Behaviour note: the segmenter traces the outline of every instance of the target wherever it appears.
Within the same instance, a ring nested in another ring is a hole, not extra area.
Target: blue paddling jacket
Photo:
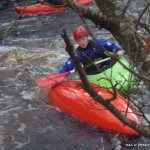
[[[77,47],[76,52],[77,55],[80,59],[83,66],[85,66],[94,62],[97,60],[103,59],[109,57],[104,53],[104,49],[105,49],[111,52],[115,53],[123,49],[117,45],[117,44],[109,42],[102,38],[99,39],[97,39],[97,43],[94,43],[96,42],[90,40],[86,48],[82,48],[79,46]],[[68,72],[74,68],[74,63],[72,59],[73,58],[69,58],[65,64],[59,72],[60,73]],[[87,74],[91,74],[100,72],[100,69],[98,69],[104,65],[100,64],[100,66],[96,65],[93,65],[87,68],[85,68],[85,70]]]

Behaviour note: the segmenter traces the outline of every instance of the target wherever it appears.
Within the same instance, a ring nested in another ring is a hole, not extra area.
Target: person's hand
[[[124,55],[125,51],[123,50],[121,50],[117,52],[117,57],[120,57]]]

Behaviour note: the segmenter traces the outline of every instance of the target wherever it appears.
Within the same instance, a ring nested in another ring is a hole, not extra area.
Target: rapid
[[[9,8],[4,10],[0,11],[0,34],[8,33],[6,37],[2,40],[0,40],[0,150],[112,150],[124,150],[128,149],[137,150],[146,150],[150,149],[150,140],[141,136],[136,138],[122,135],[103,130],[87,124],[54,108],[49,104],[47,96],[40,88],[35,85],[35,80],[41,76],[51,73],[57,73],[63,65],[68,57],[68,55],[65,49],[65,44],[61,36],[62,31],[64,28],[72,39],[71,31],[75,26],[82,23],[81,19],[77,15],[76,13],[71,10],[62,12],[45,13],[33,15],[24,15],[17,21],[13,30],[8,32],[8,27],[12,25],[18,14],[15,13],[13,8]],[[103,30],[98,31],[94,24],[88,20],[87,21],[95,36],[102,36],[107,39],[113,39],[107,31]],[[149,91],[146,91],[143,100],[148,102],[150,95]],[[140,144],[149,144],[149,146],[140,146]],[[147,114],[149,114],[150,112],[147,107]],[[139,146],[134,146],[135,143]]]

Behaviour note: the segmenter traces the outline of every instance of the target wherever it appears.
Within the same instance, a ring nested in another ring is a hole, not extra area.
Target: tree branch
[[[72,58],[75,64],[75,66],[78,72],[83,84],[84,89],[90,94],[90,96],[94,98],[94,100],[106,107],[106,109],[110,110],[123,124],[127,125],[132,128],[136,130],[138,132],[147,137],[150,137],[150,129],[137,124],[133,121],[128,119],[129,118],[125,118],[125,116],[109,102],[108,102],[96,92],[93,88],[89,83],[85,75],[85,72],[81,66],[80,59],[76,56],[74,50],[73,52],[73,47],[67,34],[64,29],[63,35],[62,33],[62,38],[63,38],[66,44],[66,49],[69,54]]]

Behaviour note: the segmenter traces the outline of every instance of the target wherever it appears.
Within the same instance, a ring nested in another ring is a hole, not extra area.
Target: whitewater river
[[[47,97],[42,90],[37,87],[34,82],[37,78],[45,74],[58,72],[66,60],[68,55],[65,51],[65,45],[60,35],[62,29],[66,29],[72,39],[70,32],[74,26],[81,23],[81,21],[74,12],[70,10],[70,11],[26,16],[24,16],[18,20],[13,31],[9,32],[5,39],[0,41],[0,150],[112,150],[110,149],[119,150],[124,150],[128,149],[137,150],[150,150],[150,140],[144,137],[133,138],[106,131],[89,125],[80,121],[77,119],[55,109],[49,105]],[[0,11],[0,33],[1,35],[6,31],[7,33],[7,28],[17,16],[13,9],[8,9],[6,10]],[[113,39],[107,31],[97,31],[92,23],[88,20],[90,27],[96,36],[101,35],[108,39]],[[149,146],[143,146],[129,147],[125,144],[143,144],[149,144]],[[148,90],[142,100],[148,101],[150,96]],[[148,109],[146,114],[149,114]]]

